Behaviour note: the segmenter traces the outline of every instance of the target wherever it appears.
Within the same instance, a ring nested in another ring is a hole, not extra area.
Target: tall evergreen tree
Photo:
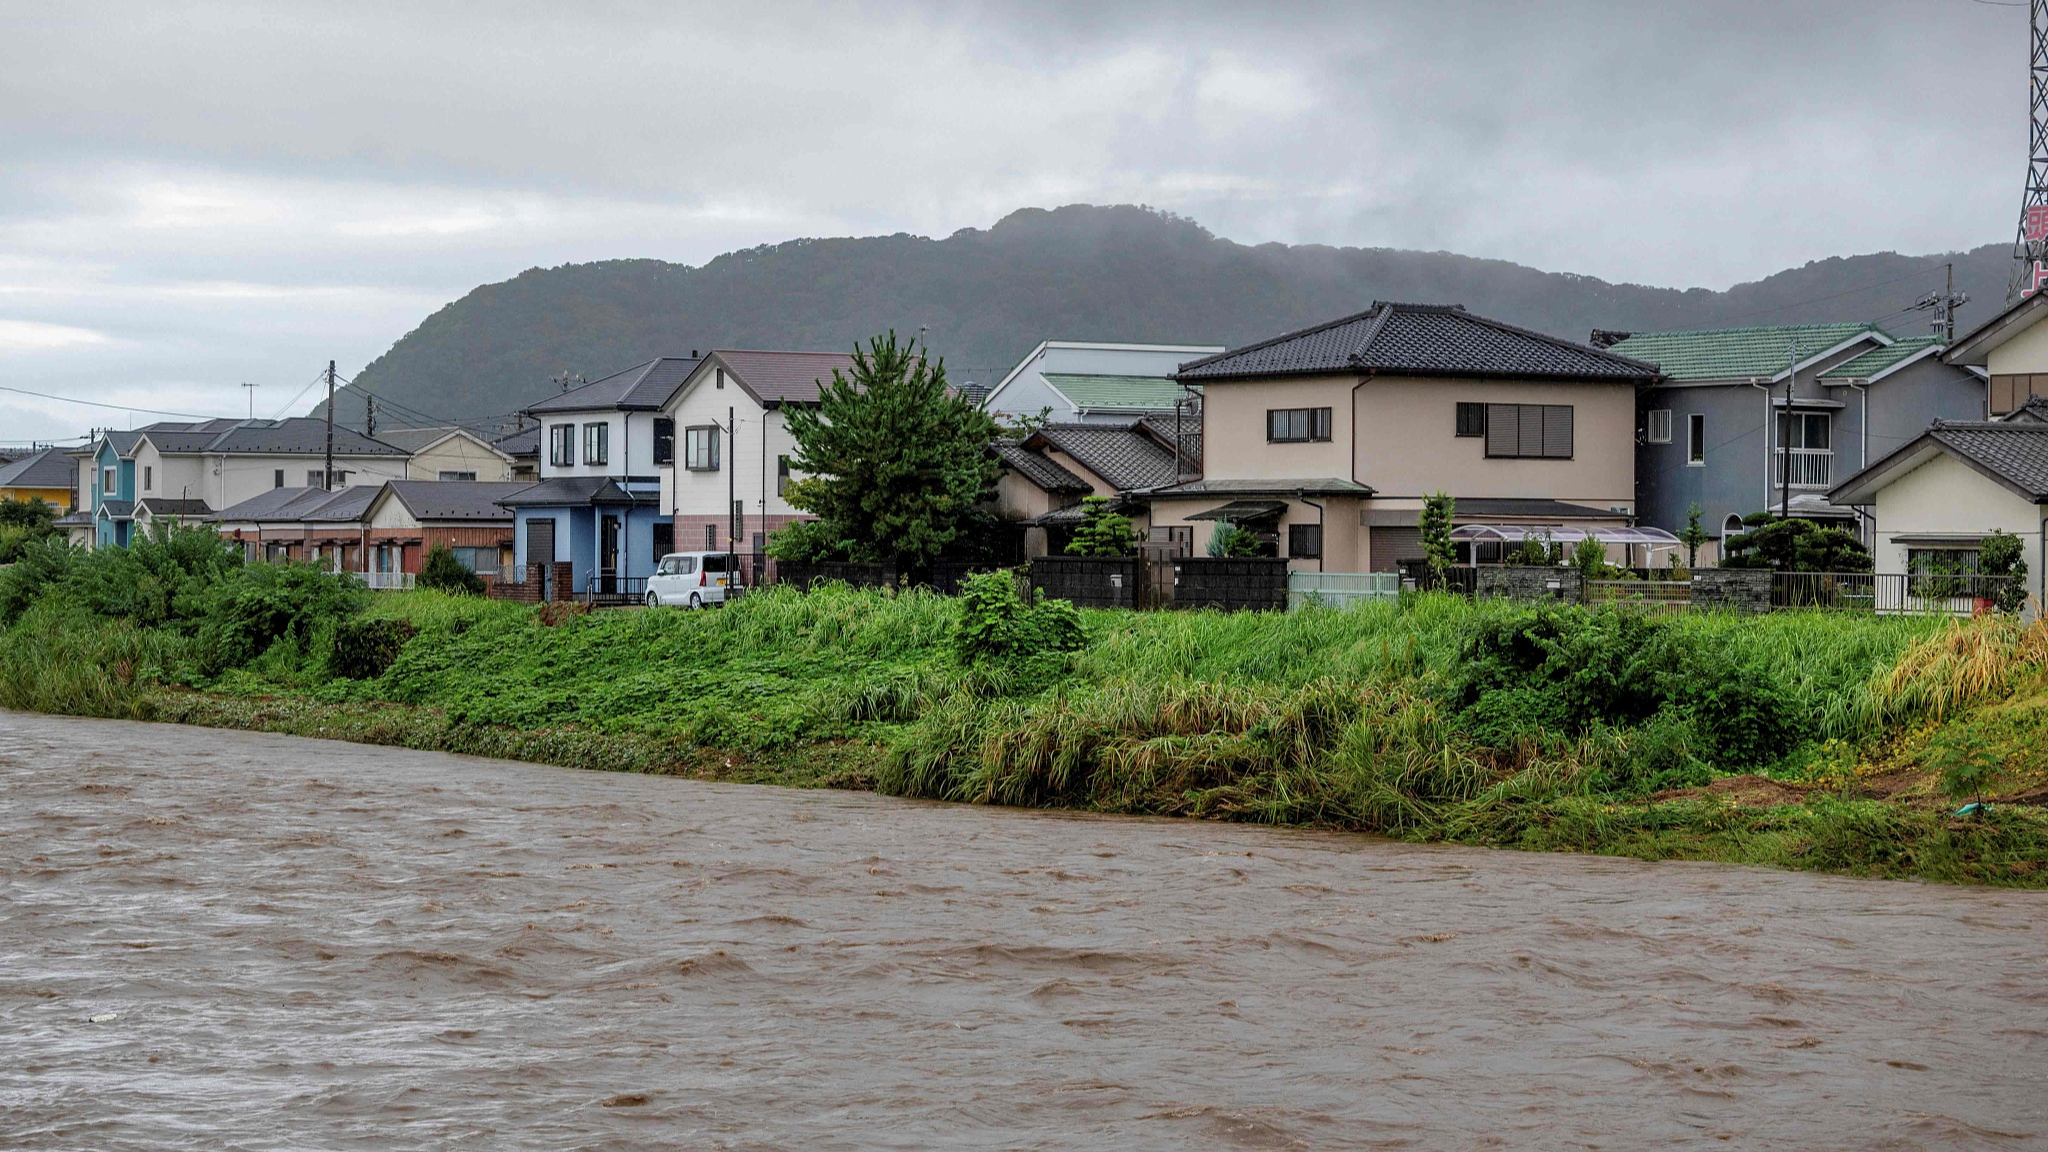
[[[895,563],[900,569],[918,569],[947,552],[973,527],[976,505],[991,497],[1001,469],[987,447],[998,431],[992,419],[978,407],[948,392],[943,360],[931,361],[917,342],[900,343],[893,331],[855,348],[850,375],[836,370],[830,383],[821,388],[819,407],[787,409],[787,424],[799,451],[792,465],[809,476],[791,487],[789,503],[820,518],[817,525],[778,542],[777,557],[794,560],[819,558],[788,554],[796,546],[813,553],[837,552],[858,561]]]

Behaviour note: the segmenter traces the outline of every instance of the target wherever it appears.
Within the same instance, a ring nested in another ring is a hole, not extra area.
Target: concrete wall
[[[1724,610],[1750,614],[1769,612],[1773,574],[1770,570],[1701,568],[1694,571],[1691,589],[1691,607],[1702,610]]]

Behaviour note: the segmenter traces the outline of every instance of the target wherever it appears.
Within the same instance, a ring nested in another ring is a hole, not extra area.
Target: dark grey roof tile
[[[1405,374],[1650,381],[1659,377],[1653,366],[1576,343],[1468,313],[1460,306],[1376,302],[1370,310],[1183,365],[1178,377],[1183,381],[1371,371]]]

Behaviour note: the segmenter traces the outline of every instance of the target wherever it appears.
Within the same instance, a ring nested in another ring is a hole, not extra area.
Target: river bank
[[[366,596],[325,575],[261,566],[190,579],[186,595],[108,595],[177,581],[129,573],[175,545],[209,558],[217,544],[195,538],[73,558],[24,598],[12,570],[0,582],[0,705],[54,712],[168,720],[645,773],[854,789],[961,802],[1291,825],[1496,847],[1767,864],[1860,875],[2021,886],[2047,885],[2048,630],[2003,622],[1799,612],[1747,617],[1542,607],[1428,595],[1351,609],[1272,614],[1083,612],[1019,600],[1003,580],[959,600],[918,593],[767,590],[721,610],[582,613],[427,593]]]
[[[0,1069],[0,1145],[23,1148],[175,1149],[250,1146],[1118,1148],[1249,1147],[2024,1147],[2048,1137],[2048,1113],[2032,1073],[2048,1036],[2040,893],[1890,884],[1763,870],[1425,846],[1308,831],[916,803],[842,791],[733,787],[248,733],[0,713],[0,854],[10,869],[0,1036],[25,1058]]]

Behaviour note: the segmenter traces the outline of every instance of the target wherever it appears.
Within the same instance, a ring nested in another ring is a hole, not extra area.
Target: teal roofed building
[[[1703,553],[1702,564],[1717,560],[1719,540],[1743,530],[1743,518],[1765,511],[1834,522],[1870,539],[1871,527],[1858,509],[1830,502],[1828,490],[1864,466],[1922,435],[1934,420],[1983,420],[1988,389],[1984,374],[1942,362],[1943,342],[1930,336],[1900,337],[1875,324],[1846,322],[1644,333],[1604,333],[1607,350],[1658,366],[1664,380],[1640,393],[1637,432],[1637,510],[1640,524],[1676,532],[1684,528],[1690,505],[1700,505],[1703,526],[1716,541]]]
[[[1044,340],[988,392],[981,405],[1000,422],[1012,425],[1042,416],[1051,422],[1128,424],[1135,418],[1172,413],[1178,404],[1185,412],[1199,402],[1199,390],[1172,379],[1182,364],[1223,352],[1221,345],[1165,345]]]

